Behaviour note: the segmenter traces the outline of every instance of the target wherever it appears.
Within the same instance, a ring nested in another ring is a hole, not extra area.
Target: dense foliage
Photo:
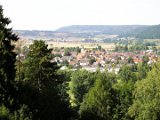
[[[95,120],[103,120],[112,119],[114,109],[116,104],[114,104],[116,97],[113,95],[115,95],[114,91],[112,87],[112,83],[115,79],[115,76],[111,74],[105,73],[104,73],[100,75],[95,82],[94,85],[89,91],[86,95],[80,108],[80,116],[82,120],[86,120],[90,119]]]
[[[64,99],[62,99],[61,93],[59,89],[61,86],[64,80],[60,80],[58,75],[57,73],[58,67],[56,63],[52,63],[51,61],[52,57],[50,56],[51,52],[51,49],[47,49],[47,45],[45,45],[44,41],[34,41],[34,43],[29,47],[30,51],[27,55],[25,60],[23,62],[21,67],[23,67],[23,71],[19,71],[21,72],[18,74],[23,74],[23,79],[22,77],[20,82],[22,86],[18,88],[22,91],[21,93],[23,96],[20,95],[20,99],[23,104],[27,105],[29,109],[32,113],[32,119],[55,120],[59,119],[60,120],[66,119],[70,116],[69,103]]]
[[[127,36],[139,38],[144,39],[159,39],[160,37],[160,25],[153,25],[155,26],[150,26],[139,29],[136,29],[130,32],[123,35],[123,36]]]
[[[131,117],[137,120],[158,120],[160,116],[160,105],[159,101],[160,95],[160,77],[159,79],[160,72],[159,67],[160,69],[160,63],[156,63],[153,68],[148,74],[146,78],[142,80],[137,82],[135,85],[135,89],[133,93],[133,99],[134,101],[130,108],[128,112]]]

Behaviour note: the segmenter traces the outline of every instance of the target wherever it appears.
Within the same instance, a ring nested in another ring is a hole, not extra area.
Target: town
[[[112,47],[112,49],[103,48],[98,44],[96,44],[95,48],[86,48],[77,46],[73,47],[56,47],[54,48],[50,47],[52,50],[52,58],[53,56],[52,62],[56,62],[62,68],[59,68],[63,70],[65,69],[69,69],[76,70],[81,68],[91,72],[95,72],[98,69],[102,72],[106,70],[110,71],[108,72],[113,72],[118,73],[122,65],[127,64],[127,65],[131,65],[140,63],[144,62],[144,59],[146,59],[147,63],[149,64],[156,63],[154,62],[158,61],[158,56],[157,51],[155,51],[152,47],[149,49],[144,50],[143,48],[139,50],[128,51],[124,50],[116,50],[117,48],[116,49],[117,46]],[[28,51],[26,46],[23,46],[20,54],[18,54],[21,59],[23,60]],[[67,44],[72,44],[71,42],[67,42]],[[91,43],[83,43],[86,44],[93,44]],[[56,43],[59,44],[61,44],[61,42]],[[47,41],[46,44],[48,43]]]
[[[85,69],[89,71],[94,72],[98,69],[96,68],[100,68],[101,71],[104,71],[107,67],[108,71],[114,71],[117,73],[122,65],[125,64],[130,64],[130,65],[139,63],[144,61],[144,57],[147,56],[148,58],[148,64],[150,64],[155,62],[158,60],[158,56],[151,50],[142,51],[128,52],[113,52],[105,50],[89,50],[81,48],[79,53],[73,51],[73,52],[66,53],[66,52],[62,50],[63,51],[57,52],[53,51],[52,54],[56,55],[56,57],[54,57],[53,61],[58,63],[61,65],[65,65],[60,69],[64,69],[67,67],[65,66],[70,66],[72,68],[80,68],[78,67]]]

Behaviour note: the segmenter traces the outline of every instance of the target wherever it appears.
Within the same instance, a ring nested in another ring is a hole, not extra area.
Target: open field
[[[96,35],[95,38],[114,38],[118,36],[119,35],[113,35],[103,34],[99,34],[101,35]]]
[[[151,42],[156,44],[157,46],[155,47],[160,48],[160,39],[145,39],[145,42]]]
[[[58,48],[63,47],[78,47],[82,48],[80,47],[89,48],[98,48],[96,47],[100,46],[105,49],[111,50],[114,49],[115,46],[114,43],[90,43],[76,42],[46,42],[49,46],[49,48],[60,47]]]
[[[160,39],[144,39],[146,43],[147,42],[151,42],[160,43]]]
[[[45,41],[49,48],[53,48],[58,47],[56,48],[67,47],[78,47],[83,48],[81,47],[86,48],[91,48],[89,49],[96,48],[99,46],[100,46],[105,49],[109,50],[113,50],[115,46],[115,44],[113,43],[105,43],[99,42],[95,43],[91,43],[77,42],[57,42],[49,41]],[[27,40],[18,40],[20,41],[13,43],[20,47],[27,46],[27,47],[32,44],[33,41]]]

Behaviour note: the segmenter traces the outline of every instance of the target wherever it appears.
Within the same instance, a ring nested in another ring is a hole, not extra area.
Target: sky
[[[12,29],[25,30],[54,30],[63,26],[74,25],[153,25],[160,24],[160,0],[0,0],[0,3],[3,7],[4,11],[4,15],[8,17],[13,21],[9,26],[14,28]]]

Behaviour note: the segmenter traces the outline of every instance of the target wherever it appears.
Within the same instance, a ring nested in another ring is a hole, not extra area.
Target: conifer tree
[[[7,27],[10,23],[11,22],[9,18],[5,17],[4,18],[2,6],[0,4],[0,102],[1,106],[2,104],[6,107],[9,108],[10,111],[15,111],[13,110],[17,109],[17,106],[15,98],[17,95],[17,91],[15,85],[15,74],[16,70],[15,67],[16,55],[13,50],[14,50],[14,46],[12,45],[12,41],[17,41],[18,39],[17,35],[13,33],[12,29]]]
[[[20,71],[24,74],[24,78],[20,87],[22,92],[22,96],[20,97],[21,103],[26,104],[29,109],[32,113],[32,119],[49,120],[67,120],[70,116],[69,102],[66,100],[64,100],[59,89],[63,82],[63,81],[57,74],[58,67],[56,63],[52,62],[51,61],[52,58],[51,53],[51,49],[48,49],[47,46],[44,41],[36,41],[36,39],[33,43],[29,48],[30,50],[24,62],[23,63],[23,71]]]

